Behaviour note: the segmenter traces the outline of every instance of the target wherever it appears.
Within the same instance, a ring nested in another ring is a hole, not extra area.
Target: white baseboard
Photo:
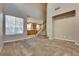
[[[78,43],[74,40],[66,39],[64,38],[54,37],[54,39],[58,39],[68,41],[74,42],[76,44],[74,45],[79,45],[79,43]]]
[[[58,37],[54,37],[54,39],[58,39],[68,41],[75,42],[76,44],[76,41],[74,40],[67,39]]]
[[[30,39],[32,38],[27,38],[23,39],[15,39],[11,40],[3,41],[3,43],[13,42],[21,40],[25,40]]]
[[[74,42],[76,45],[79,45],[79,43],[78,43],[74,40],[67,39],[63,38],[55,37],[53,38],[49,38],[49,40],[57,39],[62,40]],[[32,38],[27,38],[23,39],[17,39],[11,40],[3,41],[3,43],[13,42],[21,40],[25,40],[30,39]]]
[[[76,42],[75,45],[79,45],[79,43]]]
[[[55,38],[48,38],[49,40],[53,40]]]
[[[15,39],[11,40],[3,41],[4,43],[13,42],[21,40],[25,40],[23,39]]]
[[[66,39],[64,38],[54,37],[54,39],[58,39],[68,41],[74,42],[76,44],[74,45],[79,45],[79,43],[74,40]]]

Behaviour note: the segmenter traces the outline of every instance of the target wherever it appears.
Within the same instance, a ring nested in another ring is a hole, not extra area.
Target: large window
[[[5,34],[8,35],[18,34],[23,33],[23,19],[21,18],[16,17],[7,15],[5,17]]]

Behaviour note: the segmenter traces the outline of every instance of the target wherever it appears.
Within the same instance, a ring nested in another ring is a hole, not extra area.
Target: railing
[[[41,23],[41,26],[39,27],[41,27],[39,31],[36,33],[35,37],[37,37],[41,32],[45,30],[46,25],[46,21],[44,20],[42,25]]]

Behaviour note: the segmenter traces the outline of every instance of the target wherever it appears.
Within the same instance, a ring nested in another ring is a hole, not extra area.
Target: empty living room
[[[0,56],[79,56],[79,3],[0,3]]]

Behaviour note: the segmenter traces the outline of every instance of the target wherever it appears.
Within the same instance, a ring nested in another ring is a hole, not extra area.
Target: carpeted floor
[[[47,38],[42,37],[38,37],[34,39],[31,39],[19,41],[7,43],[5,43],[3,48],[0,54],[2,56],[79,56],[79,46],[74,44],[74,42],[72,42],[61,40],[56,39],[52,40],[48,40]]]

